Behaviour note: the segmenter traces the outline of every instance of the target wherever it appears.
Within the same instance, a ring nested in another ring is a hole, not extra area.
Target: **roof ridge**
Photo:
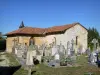
[[[49,28],[44,28],[32,27],[26,26],[22,28],[20,28],[11,32],[7,33],[7,35],[18,34],[22,33],[25,34],[42,34],[43,36],[43,34],[55,32],[64,31],[67,29],[68,29],[76,25],[77,24],[81,24],[79,22],[75,22],[77,23],[68,24],[56,26],[48,27]]]
[[[57,25],[49,27],[47,28],[58,27],[63,26],[72,25],[81,24],[79,22],[76,22],[69,24]]]

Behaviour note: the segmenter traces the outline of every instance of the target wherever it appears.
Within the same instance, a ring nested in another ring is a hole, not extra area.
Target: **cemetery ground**
[[[34,67],[33,66],[32,72],[36,72],[31,75],[89,75],[85,73],[89,73],[89,72],[94,74],[92,75],[100,75],[100,68],[96,67],[98,66],[89,65],[87,62],[87,57],[84,55],[80,55],[82,56],[77,56],[77,62],[76,63],[81,66],[75,67],[58,67],[60,68],[49,67],[43,64],[40,64]],[[9,54],[5,53],[5,54],[9,61],[9,65],[12,66],[16,65],[20,65],[18,62],[12,54]],[[23,67],[22,66],[19,70],[14,73],[14,75],[28,75],[28,71]]]

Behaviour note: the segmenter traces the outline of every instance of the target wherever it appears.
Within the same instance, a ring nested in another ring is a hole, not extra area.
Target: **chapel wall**
[[[77,43],[78,41],[78,45],[76,46],[74,46],[74,48],[79,47],[81,44],[86,51],[87,47],[87,37],[88,33],[86,29],[85,29],[81,26],[77,24],[78,25],[76,25],[73,27],[67,30],[66,30],[64,34],[61,34],[55,35],[57,41],[57,45],[61,45],[60,44],[61,41],[62,45],[66,46],[64,47],[67,48],[67,42],[70,41],[70,43],[73,38],[74,42],[75,44],[76,42],[76,36],[78,36]]]
[[[13,41],[15,37],[7,37],[6,42],[6,50],[8,53],[12,52],[12,48],[14,43],[13,42]]]
[[[6,47],[7,45],[6,50],[6,51],[10,53],[12,52],[12,49],[14,45],[14,39],[15,39],[17,43],[22,44],[24,45],[26,42],[29,47],[29,42],[30,36],[15,36],[13,37],[7,37],[6,42]]]

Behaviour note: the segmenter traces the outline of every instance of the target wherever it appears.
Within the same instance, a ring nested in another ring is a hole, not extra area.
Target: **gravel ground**
[[[9,61],[5,54],[5,52],[0,52],[0,66],[9,66]]]

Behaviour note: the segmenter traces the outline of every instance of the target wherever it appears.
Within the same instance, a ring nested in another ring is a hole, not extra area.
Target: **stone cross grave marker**
[[[33,56],[36,56],[36,50],[34,49],[34,45],[31,44],[28,49],[27,53],[26,64],[27,65],[34,65],[33,62]]]
[[[54,57],[56,59],[54,60],[59,60],[60,58],[60,57],[59,53],[56,53]]]
[[[67,51],[66,51],[69,56],[70,54],[70,42],[68,40],[67,45]]]
[[[17,41],[14,37],[13,43],[14,41],[14,46],[15,46]]]
[[[74,53],[74,40],[72,38],[71,43],[71,55],[75,54]]]
[[[54,45],[56,45],[56,37],[54,37]]]
[[[65,54],[64,46],[63,46],[61,42],[60,41],[60,46],[59,51]]]
[[[71,48],[73,52],[74,49],[74,40],[72,38],[71,42],[72,46]]]
[[[54,56],[57,52],[57,47],[54,45],[52,49],[52,56]]]
[[[92,42],[94,45],[94,50],[96,50],[96,45],[98,42],[98,40],[94,39],[93,38]]]
[[[36,57],[36,53],[35,46],[32,44],[31,44],[28,49],[27,54],[26,60],[26,64],[29,68],[28,73],[28,75],[32,75],[31,74],[32,65],[34,65],[33,61],[33,57]]]
[[[45,52],[46,44],[45,42],[42,46],[43,50],[43,56],[45,56]]]

